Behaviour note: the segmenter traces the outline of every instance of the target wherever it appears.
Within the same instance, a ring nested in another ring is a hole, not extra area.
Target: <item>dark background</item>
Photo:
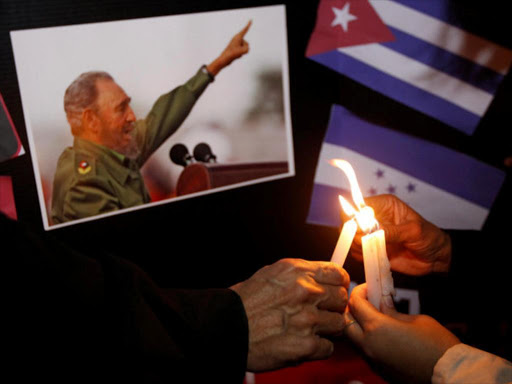
[[[9,32],[13,30],[128,19],[286,3],[289,51],[291,111],[296,172],[295,177],[240,188],[75,225],[51,231],[51,235],[88,252],[108,251],[132,261],[141,267],[162,286],[190,288],[225,287],[247,278],[259,268],[284,257],[297,257],[314,260],[330,260],[338,235],[338,229],[306,224],[316,164],[332,105],[336,103],[389,127],[453,148],[504,170],[503,159],[512,154],[511,132],[512,82],[510,72],[503,82],[489,110],[472,136],[465,135],[433,119],[379,94],[331,70],[305,58],[304,54],[309,37],[314,27],[318,2],[242,0],[234,1],[178,0],[106,0],[70,1],[0,0],[0,89],[27,154],[0,164],[0,175],[12,175],[18,218],[41,230],[43,229]],[[512,43],[507,14],[497,2],[491,7],[478,3],[468,5],[458,16],[460,22],[474,24],[482,35],[510,47]],[[510,225],[510,170],[507,179],[483,230],[490,232],[503,225]],[[394,274],[396,286],[416,288],[421,279]],[[345,266],[354,280],[362,281],[362,265],[349,260]],[[502,259],[511,256],[510,248],[503,247]],[[492,255],[482,255],[483,262],[491,262]],[[32,64],[37,67],[37,56]]]

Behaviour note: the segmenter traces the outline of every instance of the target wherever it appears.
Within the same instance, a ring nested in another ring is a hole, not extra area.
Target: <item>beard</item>
[[[130,140],[127,144],[122,146],[122,148],[119,148],[117,151],[127,157],[133,160],[137,159],[140,155],[141,154],[141,150],[136,139],[135,139],[134,135],[131,135],[131,139]]]
[[[121,133],[122,137],[116,139],[111,137],[111,132],[109,131],[103,131],[105,136],[102,138],[106,139],[105,135],[106,136],[110,136],[107,140],[113,142],[112,145],[107,145],[112,149],[121,154],[133,160],[137,159],[141,155],[141,150],[135,134],[134,123],[127,123],[123,128]],[[125,140],[126,136],[130,139]]]

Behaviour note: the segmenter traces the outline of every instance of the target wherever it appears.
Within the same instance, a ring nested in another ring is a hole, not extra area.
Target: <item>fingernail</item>
[[[389,295],[384,295],[386,296],[382,296],[384,302],[387,307],[394,309],[394,303],[392,297]]]

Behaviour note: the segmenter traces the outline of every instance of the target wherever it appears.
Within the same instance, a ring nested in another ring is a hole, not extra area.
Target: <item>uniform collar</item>
[[[108,171],[119,183],[124,184],[132,170],[130,164],[134,162],[122,154],[109,148],[91,141],[77,137],[74,138],[74,147],[78,149],[86,151],[92,154],[95,158],[103,163]]]

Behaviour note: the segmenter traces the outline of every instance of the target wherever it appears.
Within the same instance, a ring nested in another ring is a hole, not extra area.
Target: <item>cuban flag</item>
[[[307,221],[311,223],[337,227],[341,226],[340,207],[337,196],[343,193],[351,202],[350,186],[344,173],[337,168],[329,164],[329,160],[339,158],[349,161],[353,167],[364,196],[392,193],[408,204],[427,220],[444,229],[481,229],[505,178],[505,172],[454,150],[371,123],[360,118],[341,106],[333,106],[328,127],[317,165],[309,214]]]
[[[316,25],[309,42],[306,53],[307,57],[355,80],[368,87],[440,121],[467,134],[472,134],[491,103],[500,84],[509,69],[512,59],[512,51],[451,24],[451,12],[458,6],[449,0],[320,0]]]

